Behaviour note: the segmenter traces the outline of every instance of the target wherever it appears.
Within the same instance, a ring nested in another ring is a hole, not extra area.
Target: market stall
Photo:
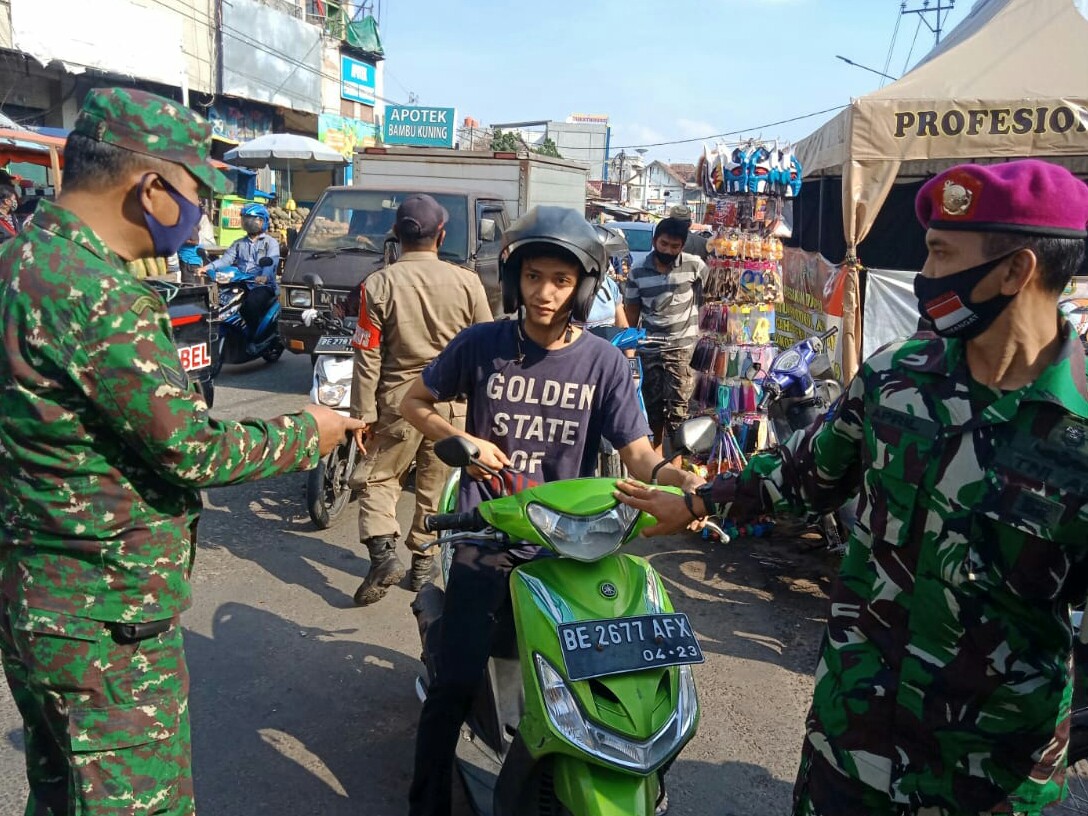
[[[706,463],[707,475],[743,469],[747,456],[771,443],[767,418],[761,409],[759,377],[768,370],[777,350],[775,336],[777,331],[776,310],[784,302],[783,273],[784,248],[783,243],[785,202],[800,190],[800,173],[791,151],[778,145],[751,141],[737,146],[720,144],[704,151],[697,168],[697,177],[713,203],[710,208],[715,233],[707,242],[709,270],[699,316],[700,336],[693,351],[692,364],[696,382],[691,407],[697,412],[715,414],[722,428],[714,450]]]
[[[1032,156],[1062,164],[1081,175],[1088,173],[1088,93],[1083,80],[1088,74],[1088,20],[1077,0],[979,0],[965,19],[909,73],[887,86],[855,101],[824,126],[798,144],[795,150],[808,178],[841,188],[826,196],[827,204],[841,203],[841,215],[821,206],[817,218],[842,225],[846,263],[872,261],[861,246],[880,219],[886,224],[884,240],[890,253],[910,257],[911,263],[896,264],[882,258],[876,263],[916,269],[925,252],[919,241],[920,231],[905,233],[898,226],[913,220],[913,187],[957,162],[987,163]],[[847,282],[847,299],[858,290],[856,283]],[[865,317],[868,322],[872,305],[867,297]],[[814,227],[806,222],[802,228],[811,235]],[[905,236],[913,246],[903,247]],[[825,250],[819,241],[813,249]],[[881,301],[889,309],[892,301]]]

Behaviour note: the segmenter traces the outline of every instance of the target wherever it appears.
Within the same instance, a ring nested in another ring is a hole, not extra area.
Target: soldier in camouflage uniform
[[[658,517],[655,534],[673,531],[709,512],[740,518],[763,512],[830,511],[861,487],[859,514],[831,601],[795,792],[794,816],[964,816],[988,813],[1036,815],[1063,795],[1072,683],[1070,605],[1083,599],[1088,588],[1088,369],[1084,348],[1057,309],[1058,295],[1083,262],[1088,187],[1065,170],[1037,160],[987,166],[959,165],[928,182],[919,193],[916,210],[927,231],[929,258],[914,287],[933,330],[887,346],[869,358],[830,417],[753,459],[739,478],[725,476],[682,500],[622,482],[623,500]]]
[[[125,270],[126,261],[173,253],[192,229],[200,187],[218,188],[221,179],[208,162],[211,130],[202,119],[167,99],[138,91],[111,89],[90,92],[66,147],[65,190],[56,203],[41,202],[30,225],[0,251],[0,473],[3,540],[0,549],[0,651],[8,684],[23,718],[29,795],[27,815],[194,814],[187,705],[188,682],[178,616],[190,603],[189,582],[202,489],[310,468],[358,423],[319,407],[268,421],[225,422],[212,419],[179,364],[165,305],[156,293]]]

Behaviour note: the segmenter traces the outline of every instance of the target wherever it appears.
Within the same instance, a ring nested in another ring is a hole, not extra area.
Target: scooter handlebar
[[[424,527],[429,532],[446,531],[450,532],[479,531],[486,528],[486,523],[476,509],[462,513],[453,513],[426,515],[424,521]]]

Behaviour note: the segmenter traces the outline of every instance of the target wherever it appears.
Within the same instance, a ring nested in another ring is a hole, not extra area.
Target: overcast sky
[[[746,129],[746,135],[799,140],[833,115],[832,113],[758,130],[759,126],[842,105],[879,87],[885,79],[836,59],[836,54],[897,77],[934,45],[934,36],[916,14],[902,18],[889,62],[889,52],[901,4],[900,0],[561,0],[546,3],[521,0],[381,0],[381,32],[386,54],[385,97],[403,104],[414,91],[420,105],[456,107],[460,120],[469,115],[484,123],[566,118],[571,113],[609,114],[612,127],[612,150]],[[651,147],[647,158],[693,163],[701,150],[701,142]],[[968,14],[972,0],[955,0],[955,9],[947,13],[947,31]],[[922,0],[908,0],[908,8],[922,7]]]

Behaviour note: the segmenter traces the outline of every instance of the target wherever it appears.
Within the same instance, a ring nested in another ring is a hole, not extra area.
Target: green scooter
[[[512,628],[492,650],[483,687],[466,721],[467,737],[458,748],[458,765],[475,812],[502,816],[653,816],[659,796],[661,775],[695,733],[700,715],[691,664],[703,662],[703,652],[685,614],[675,612],[660,577],[646,560],[619,551],[654,519],[613,499],[615,479],[591,478],[547,483],[482,503],[474,511],[428,516],[426,523],[444,545],[518,546],[527,543],[543,546],[553,555],[522,564],[511,573]],[[426,699],[440,625],[443,590],[429,583],[412,603],[420,628],[426,673],[417,680],[417,694]],[[687,421],[678,432],[673,445],[689,452],[709,450],[717,430],[713,418],[703,417]],[[477,464],[478,450],[464,437],[450,437],[436,444],[438,458],[457,469]],[[456,482],[452,479],[444,496],[443,509],[456,507]]]

